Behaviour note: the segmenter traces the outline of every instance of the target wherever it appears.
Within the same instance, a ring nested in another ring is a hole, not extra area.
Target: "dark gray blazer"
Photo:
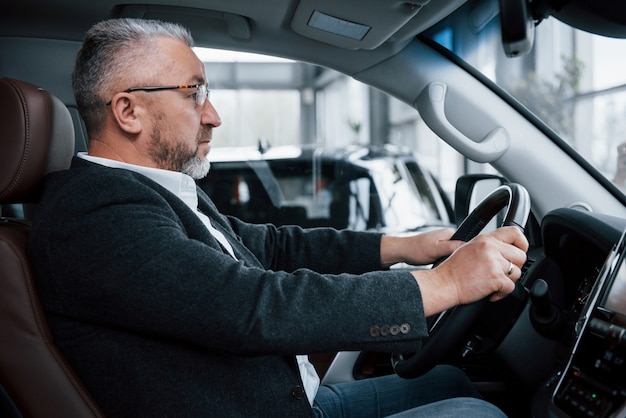
[[[49,175],[34,221],[28,253],[35,268],[40,295],[57,343],[104,411],[111,416],[129,417],[312,416],[310,405],[302,390],[294,355],[344,350],[415,351],[426,332],[420,293],[412,276],[407,271],[374,271],[380,268],[380,235],[327,229],[276,228],[269,225],[252,225],[219,214],[210,199],[199,189],[199,207],[229,239],[239,260],[229,257],[197,217],[181,200],[148,178],[128,170],[108,168],[75,158],[71,169]],[[408,323],[409,333],[377,335],[371,327]]]

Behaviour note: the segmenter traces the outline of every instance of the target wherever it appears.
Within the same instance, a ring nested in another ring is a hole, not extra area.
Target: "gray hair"
[[[97,133],[103,126],[106,109],[106,104],[121,86],[121,81],[130,84],[123,88],[133,87],[129,85],[141,81],[132,79],[138,74],[148,72],[155,65],[148,65],[144,68],[136,68],[139,61],[144,65],[156,59],[153,52],[157,39],[165,37],[178,40],[190,47],[194,44],[190,32],[185,28],[177,24],[153,20],[149,20],[123,18],[103,21],[96,24],[88,31],[77,55],[72,77],[72,86],[79,111],[90,134]]]

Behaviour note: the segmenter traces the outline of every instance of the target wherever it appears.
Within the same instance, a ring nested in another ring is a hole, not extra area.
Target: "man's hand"
[[[414,271],[413,273],[421,290],[425,314],[429,316],[443,311],[459,304],[470,303],[488,297],[492,302],[503,298],[514,290],[515,283],[521,276],[521,268],[525,262],[528,243],[525,237],[517,227],[502,227],[492,232],[479,235],[467,243],[463,243],[443,262],[434,269]]]
[[[381,260],[383,267],[388,267],[393,264],[401,262],[413,265],[420,265],[429,264],[444,256],[448,256],[460,246],[464,243],[461,241],[449,241],[455,230],[448,228],[443,228],[415,235],[403,237],[383,236],[381,242]]]

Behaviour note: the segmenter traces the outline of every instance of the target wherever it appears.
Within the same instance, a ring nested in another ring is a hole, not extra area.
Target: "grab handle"
[[[502,127],[497,127],[487,134],[482,141],[476,142],[469,138],[452,125],[446,117],[444,109],[447,87],[446,83],[439,81],[433,81],[424,88],[417,98],[415,104],[423,119],[430,129],[450,145],[468,158],[479,163],[491,162],[502,156],[509,146],[510,140],[508,132]]]

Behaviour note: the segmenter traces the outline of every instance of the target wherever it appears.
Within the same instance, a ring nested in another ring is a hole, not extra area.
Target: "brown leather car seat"
[[[102,413],[72,371],[55,345],[37,294],[32,273],[26,254],[26,246],[29,230],[29,222],[0,216],[0,383],[23,417],[103,417]],[[52,94],[29,83],[9,78],[0,78],[0,205],[36,203],[39,187],[45,174],[69,167],[74,150],[74,131],[70,114],[64,104]]]

